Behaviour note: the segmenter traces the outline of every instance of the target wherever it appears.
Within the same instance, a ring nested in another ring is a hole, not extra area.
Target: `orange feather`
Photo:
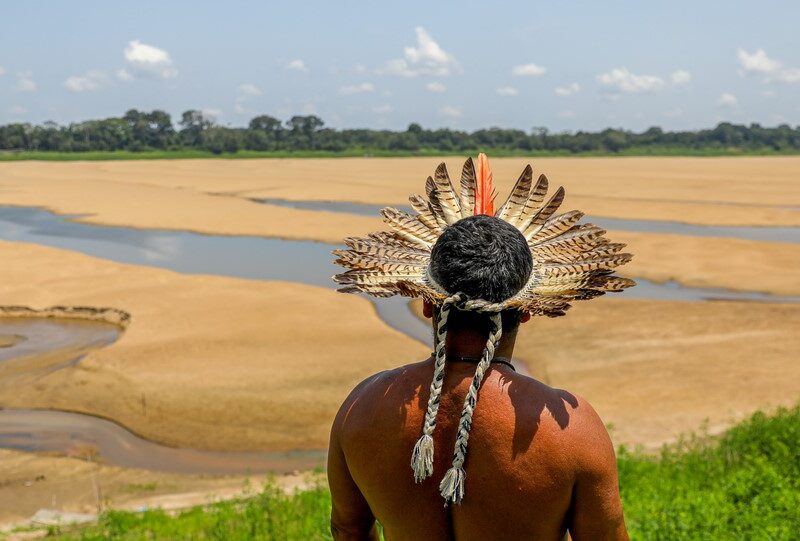
[[[484,214],[494,216],[494,202],[493,175],[486,154],[479,153],[476,174],[477,178],[475,194],[475,198],[474,215]]]

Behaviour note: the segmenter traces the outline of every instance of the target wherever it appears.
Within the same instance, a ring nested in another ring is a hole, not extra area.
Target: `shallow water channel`
[[[334,288],[331,276],[340,270],[333,263],[331,250],[338,246],[312,241],[296,241],[254,237],[205,235],[178,231],[150,230],[83,224],[41,209],[0,206],[0,239],[32,243],[76,251],[117,262],[154,266],[190,274],[207,274],[266,280],[283,280]],[[83,445],[92,446],[104,460],[117,465],[189,473],[234,473],[293,470],[318,465],[322,459],[323,451],[295,453],[232,453],[169,448],[140,438],[113,422],[86,415],[53,411],[0,410],[0,447],[67,453]],[[76,333],[72,323],[51,319],[30,320],[24,323],[0,319],[0,337],[5,337],[0,353],[0,363],[64,347],[64,341],[88,341],[87,348],[100,347],[116,341],[117,335]],[[638,279],[638,285],[617,297],[698,301],[712,299],[788,302],[800,302],[800,297],[775,297],[759,293],[684,287],[676,283],[658,284]],[[430,343],[431,328],[411,312],[406,299],[394,298],[375,302],[377,313],[390,326],[424,343]],[[54,367],[59,368],[79,361],[86,351]],[[375,215],[376,207],[370,206],[370,215]],[[319,209],[332,210],[329,203],[325,205]],[[756,230],[761,228],[725,228]]]
[[[766,227],[744,226],[710,226],[684,223],[675,221],[643,220],[611,218],[587,216],[583,220],[609,230],[616,230],[655,233],[663,233],[709,237],[725,237],[749,240],[794,243],[800,243],[800,227]],[[279,199],[253,199],[257,202],[292,208],[334,212],[376,217],[383,206],[393,206],[345,202],[289,200]],[[401,205],[396,207],[407,212],[411,212],[411,207]]]

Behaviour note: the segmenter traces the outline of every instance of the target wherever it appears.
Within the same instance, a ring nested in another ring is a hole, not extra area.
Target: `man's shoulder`
[[[351,391],[340,407],[338,419],[344,412],[353,412],[360,408],[368,408],[373,409],[385,400],[372,400],[386,397],[389,391],[399,392],[405,387],[417,389],[417,385],[403,385],[403,382],[411,383],[418,380],[421,373],[426,370],[430,371],[431,360],[425,360],[378,372],[367,377],[356,385]]]
[[[537,426],[548,425],[553,435],[558,434],[557,440],[582,447],[589,442],[601,440],[609,437],[606,428],[595,409],[587,399],[569,390],[552,386],[532,377],[520,374],[508,388],[508,392],[514,411],[515,418],[518,422],[521,416],[530,416],[529,421]]]

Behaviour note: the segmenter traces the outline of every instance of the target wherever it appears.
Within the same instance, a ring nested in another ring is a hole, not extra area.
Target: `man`
[[[601,420],[585,400],[515,372],[510,362],[518,328],[533,315],[561,316],[572,302],[633,285],[630,281],[612,275],[613,268],[628,261],[631,255],[619,253],[623,245],[609,243],[597,227],[577,224],[583,214],[575,212],[553,216],[563,197],[563,189],[542,205],[548,182],[543,175],[534,185],[530,166],[523,173],[505,203],[494,213],[490,170],[485,156],[480,155],[477,172],[468,159],[457,196],[442,164],[426,187],[429,201],[415,195],[410,198],[418,216],[406,215],[392,208],[382,211],[393,231],[345,241],[350,249],[336,252],[339,263],[352,269],[335,277],[345,291],[360,291],[379,296],[398,294],[423,297],[425,316],[433,318],[435,350],[430,359],[374,375],[357,386],[343,404],[333,424],[329,452],[328,474],[332,497],[332,531],[335,539],[377,539],[376,518],[388,539],[415,540],[561,539],[568,530],[574,540],[627,540],[618,488],[614,450]]]

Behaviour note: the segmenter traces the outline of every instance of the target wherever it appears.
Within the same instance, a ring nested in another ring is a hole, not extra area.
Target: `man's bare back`
[[[512,540],[516,539],[559,540],[569,531],[574,540],[627,540],[619,495],[615,457],[606,429],[592,407],[580,398],[517,373],[504,364],[493,363],[482,384],[469,438],[469,455],[466,463],[465,500],[459,505],[444,507],[438,484],[451,464],[459,417],[476,366],[468,362],[448,362],[435,433],[434,476],[416,485],[408,462],[424,418],[433,371],[432,359],[420,362],[377,374],[358,385],[343,404],[333,425],[329,453],[328,475],[333,499],[332,524],[335,539],[370,539],[375,537],[374,520],[381,522],[386,540]]]

